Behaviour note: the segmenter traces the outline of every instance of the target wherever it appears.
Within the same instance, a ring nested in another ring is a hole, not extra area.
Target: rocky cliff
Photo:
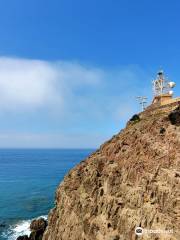
[[[180,179],[180,111],[178,107],[179,102],[174,104],[155,108],[149,108],[145,111],[129,121],[126,128],[105,143],[93,154],[70,171],[58,188],[56,194],[55,208],[50,211],[48,227],[42,240],[128,240],[138,239],[171,240],[180,239],[180,208],[178,200],[180,199],[179,185]],[[144,232],[140,237],[135,234],[135,227],[142,227]],[[161,232],[155,234],[155,230]],[[151,230],[150,232],[144,231]]]

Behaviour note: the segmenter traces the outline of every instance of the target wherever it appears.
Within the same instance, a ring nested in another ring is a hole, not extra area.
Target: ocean
[[[95,150],[89,149],[84,150],[80,149],[76,150],[72,149],[0,149],[0,240],[15,240],[20,235],[25,234],[29,234],[29,224],[31,220],[40,216],[44,216],[46,218],[49,211],[54,205],[54,201],[55,191],[57,187],[62,180],[64,176],[69,170]]]

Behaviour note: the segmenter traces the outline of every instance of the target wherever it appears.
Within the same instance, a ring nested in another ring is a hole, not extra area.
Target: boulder
[[[29,239],[32,240],[42,240],[43,234],[47,226],[47,221],[45,219],[41,218],[38,219],[34,220],[33,220],[30,225],[31,234],[30,235]]]
[[[22,236],[20,236],[16,239],[19,240],[29,240],[29,237],[26,235]]]
[[[45,231],[45,230],[47,226],[47,221],[43,218],[38,218],[40,219],[36,219],[31,222],[30,226],[30,230],[33,231],[39,231],[40,230]]]
[[[42,240],[44,232],[46,229],[47,225],[47,221],[43,218],[38,218],[40,219],[36,219],[31,222],[30,227],[31,233],[29,237],[27,235],[21,236],[18,237],[17,240]]]

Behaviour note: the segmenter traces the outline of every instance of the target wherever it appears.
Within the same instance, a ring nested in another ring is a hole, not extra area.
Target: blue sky
[[[151,88],[151,82],[159,68],[163,68],[168,77],[177,83],[175,91],[177,96],[180,90],[179,83],[180,70],[179,66],[180,52],[180,32],[179,28],[180,22],[180,4],[178,0],[157,1],[143,0],[136,1],[132,0],[93,0],[89,1],[79,0],[33,0],[29,1],[19,0],[0,1],[0,116],[1,120],[0,129],[0,147],[66,147],[77,148],[96,147],[124,127],[126,122],[131,115],[139,111],[139,107],[135,100],[136,95],[147,95],[150,103],[152,97]]]

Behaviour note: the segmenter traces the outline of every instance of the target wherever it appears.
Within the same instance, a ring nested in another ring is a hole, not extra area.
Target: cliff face
[[[177,108],[177,103],[170,106],[159,107],[156,109],[149,109],[139,115],[141,120],[135,118],[135,120],[127,124],[126,128],[104,144],[93,154],[69,172],[58,188],[56,194],[56,206],[50,213],[48,227],[42,240],[130,240],[139,238],[135,233],[135,229],[138,225],[145,229],[151,229],[170,230],[174,233],[148,234],[143,234],[139,239],[160,239],[164,240],[169,239],[176,240],[180,239],[180,235],[178,231],[180,228],[180,210],[178,202],[180,195],[179,189],[180,175],[180,121],[180,112],[178,109],[169,116],[173,109]]]

